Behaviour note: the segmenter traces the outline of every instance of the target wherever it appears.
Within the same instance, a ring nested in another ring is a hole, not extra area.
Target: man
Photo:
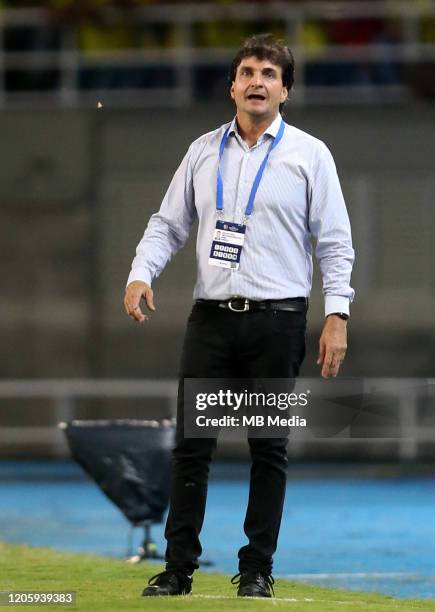
[[[164,533],[167,540],[166,570],[151,579],[144,596],[188,594],[191,590],[192,576],[202,550],[199,539],[204,516],[209,463],[217,441],[213,438],[184,438],[184,411],[194,410],[192,406],[184,406],[184,378],[292,378],[297,376],[304,357],[307,298],[310,292],[312,275],[311,240],[315,237],[325,296],[325,324],[320,338],[318,362],[323,377],[335,377],[346,352],[346,321],[353,292],[349,284],[354,256],[348,217],[332,156],[323,142],[283,122],[280,112],[293,85],[294,61],[288,48],[268,34],[249,38],[237,54],[231,67],[231,95],[237,110],[234,121],[194,140],[173,178],[159,212],[151,217],[134,259],[125,294],[125,308],[130,317],[141,323],[149,318],[139,307],[142,297],[149,311],[155,311],[151,282],[163,269],[168,260],[187,240],[192,223],[198,217],[197,257],[198,275],[194,293],[195,303],[189,318],[181,359],[176,441],[174,452],[169,515]],[[233,578],[240,596],[271,597],[273,592],[272,559],[277,543],[286,486],[287,438],[248,438],[252,461],[249,498],[244,528],[249,543],[239,550],[239,574]],[[225,259],[220,248],[225,231],[226,244],[231,246],[231,258]]]

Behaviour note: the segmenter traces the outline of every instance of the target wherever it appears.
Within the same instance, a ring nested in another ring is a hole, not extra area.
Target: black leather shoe
[[[256,571],[245,571],[247,572],[242,572],[234,576],[231,580],[232,584],[238,585],[237,597],[270,597],[274,596],[274,592],[273,588],[274,580],[272,576],[264,572]]]
[[[148,582],[149,586],[145,588],[142,594],[144,596],[164,596],[185,595],[191,593],[192,583],[192,578],[181,571],[176,571],[166,570],[152,577]]]

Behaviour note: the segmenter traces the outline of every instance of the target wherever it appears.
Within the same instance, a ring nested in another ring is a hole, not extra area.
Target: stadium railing
[[[212,3],[151,5],[128,10],[103,8],[98,14],[98,25],[90,17],[81,19],[74,14],[61,14],[45,9],[3,9],[0,13],[0,108],[42,105],[69,107],[85,106],[101,98],[110,100],[111,106],[186,106],[200,96],[224,95],[228,65],[243,37],[254,31],[268,30],[284,37],[289,43],[296,57],[297,77],[293,100],[298,104],[402,102],[419,95],[434,94],[435,38],[435,1],[422,2],[369,0],[350,2],[277,2],[216,4]],[[132,27],[131,39],[115,31],[119,24]],[[110,48],[110,31],[113,35],[113,48]]]
[[[164,416],[175,417],[177,401],[177,381],[172,379],[150,380],[104,379],[26,380],[0,380],[0,405],[3,417],[0,429],[0,447],[9,449],[9,454],[14,455],[14,449],[19,450],[18,455],[25,456],[25,447],[35,445],[45,448],[48,455],[63,457],[68,454],[66,443],[62,431],[58,428],[59,423],[73,420],[77,417],[76,410],[79,400],[98,399],[102,400],[127,399],[138,401],[157,399],[164,401]],[[432,443],[435,438],[435,422],[427,421],[427,412],[433,413],[430,404],[435,383],[435,379],[410,379],[411,385],[404,379],[398,379],[397,386],[393,379],[385,379],[394,414],[399,422],[393,437],[353,438],[345,435],[342,439],[304,439],[292,438],[289,447],[289,455],[295,458],[304,458],[311,449],[319,449],[326,444],[333,450],[335,457],[342,451],[345,459],[348,451],[360,446],[363,450],[361,458],[366,459],[387,458],[394,461],[415,461],[419,459],[420,446]],[[39,417],[44,425],[25,423],[17,425],[8,409],[8,401],[27,400],[29,408],[34,408],[35,400],[45,400],[45,411],[50,410],[50,419]],[[421,386],[414,381],[425,383],[427,392],[424,399],[429,408],[422,405]],[[236,456],[240,454],[241,443],[228,446]],[[378,452],[385,445],[387,452]],[[10,414],[9,422],[4,417]],[[131,415],[124,413],[124,418]]]

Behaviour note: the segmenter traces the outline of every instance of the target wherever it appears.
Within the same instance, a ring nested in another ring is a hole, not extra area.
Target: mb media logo
[[[278,415],[276,416],[268,415],[266,419],[263,415],[254,415],[252,416],[243,416],[242,422],[242,426],[251,427],[266,427],[264,426],[273,427],[306,427],[307,425],[306,419],[295,415],[288,418],[283,418]]]

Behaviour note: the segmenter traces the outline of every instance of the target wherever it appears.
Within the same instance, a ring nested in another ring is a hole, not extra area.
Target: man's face
[[[274,117],[278,113],[279,105],[287,99],[288,95],[288,89],[283,85],[282,78],[282,68],[272,63],[268,60],[260,60],[254,56],[243,58],[237,69],[236,75],[231,87],[231,96],[235,102],[238,112],[245,113],[253,118],[261,118]]]

